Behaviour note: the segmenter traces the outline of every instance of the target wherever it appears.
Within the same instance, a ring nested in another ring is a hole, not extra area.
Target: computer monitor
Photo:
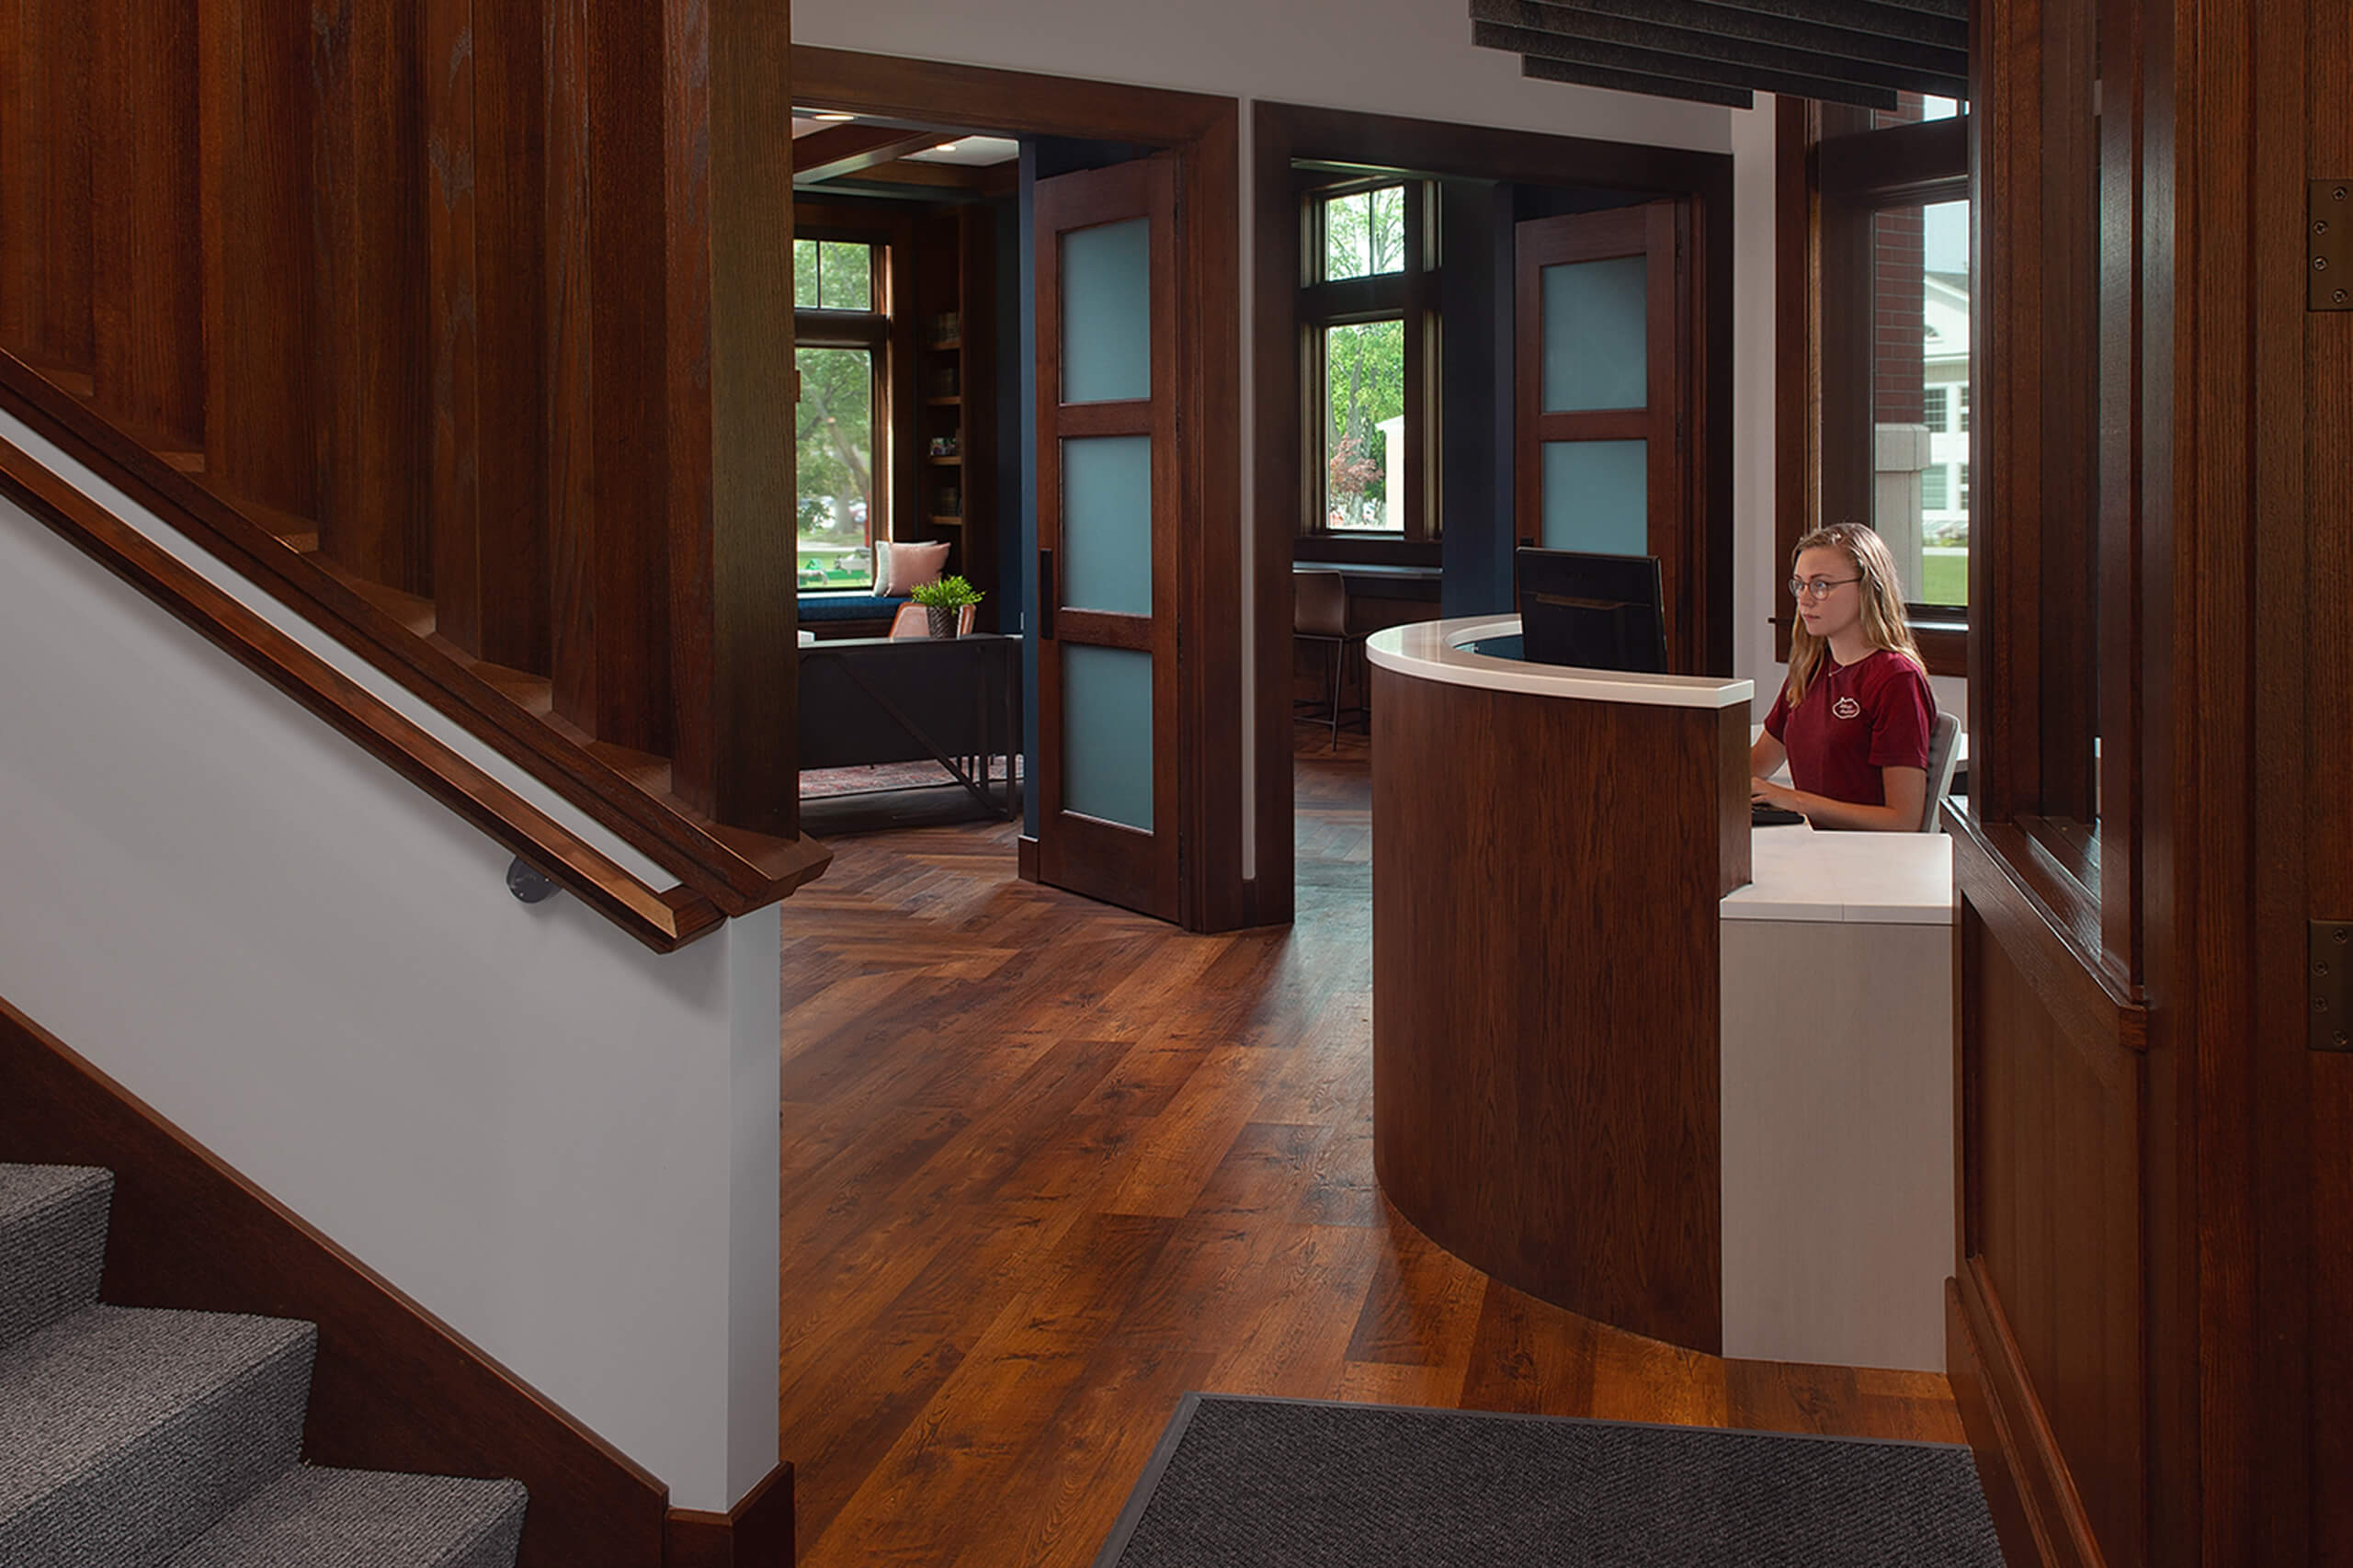
[[[1607,670],[1665,673],[1667,669],[1660,565],[1655,557],[1596,554],[1524,547],[1517,551],[1518,596],[1522,625],[1524,658],[1528,661]]]

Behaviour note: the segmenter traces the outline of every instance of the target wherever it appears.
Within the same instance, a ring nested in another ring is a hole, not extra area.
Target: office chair
[[[1319,714],[1311,702],[1309,713],[1297,716],[1329,724],[1334,750],[1344,712],[1340,705],[1342,681],[1350,645],[1362,643],[1363,636],[1347,631],[1347,595],[1344,576],[1338,572],[1315,571],[1294,574],[1294,639],[1324,644],[1328,648],[1329,698]],[[1359,706],[1344,711],[1361,714],[1368,710]]]
[[[1931,833],[1941,831],[1938,810],[1950,787],[1955,769],[1961,722],[1956,714],[1940,711],[1935,717],[1930,739],[1926,797],[1919,832]]]

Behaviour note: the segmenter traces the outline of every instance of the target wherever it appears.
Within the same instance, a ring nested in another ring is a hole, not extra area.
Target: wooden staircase
[[[799,834],[794,735],[789,15],[756,0],[672,0],[640,7],[549,0],[479,8],[470,0],[0,1],[0,407],[488,743],[676,876],[686,895],[730,916],[775,900],[823,869],[826,852]],[[72,506],[42,467],[14,448],[0,453],[0,485],[54,528]]]

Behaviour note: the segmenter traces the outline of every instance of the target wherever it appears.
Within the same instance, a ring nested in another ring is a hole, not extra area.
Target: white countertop
[[[1801,824],[1752,829],[1752,881],[1720,901],[1723,919],[1949,926],[1953,915],[1952,843],[1945,834],[1819,832]]]
[[[1367,642],[1371,663],[1398,674],[1450,684],[1566,699],[1656,706],[1720,709],[1748,704],[1754,693],[1751,681],[1589,670],[1493,657],[1467,651],[1461,644],[1485,638],[1518,635],[1521,627],[1518,616],[1489,616],[1410,623],[1376,631]]]

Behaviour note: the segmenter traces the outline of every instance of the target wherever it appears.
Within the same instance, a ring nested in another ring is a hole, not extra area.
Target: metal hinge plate
[[[2308,930],[2309,1049],[2315,1051],[2353,1052],[2353,922],[2312,920]]]
[[[2309,310],[2353,310],[2353,178],[2314,179],[2308,186],[2307,229]]]

